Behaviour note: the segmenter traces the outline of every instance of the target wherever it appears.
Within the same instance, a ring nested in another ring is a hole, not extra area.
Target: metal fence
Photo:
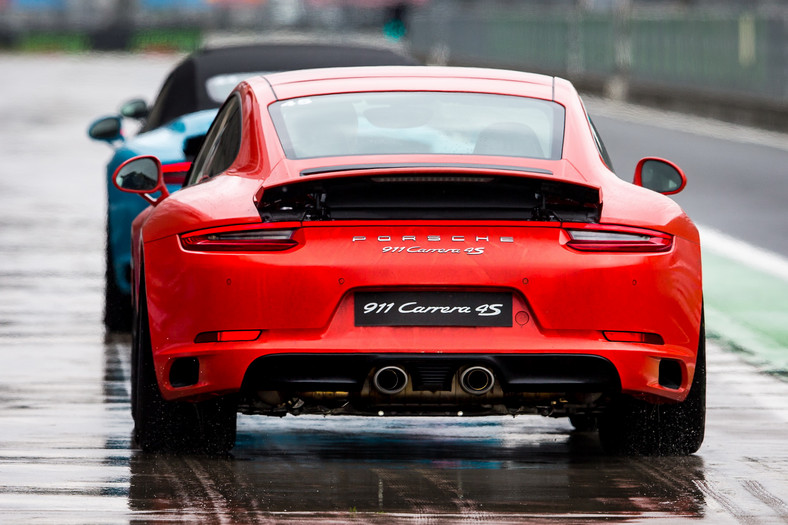
[[[468,65],[487,65],[554,74],[566,77],[582,87],[626,99],[651,99],[691,105],[705,104],[719,116],[747,113],[758,123],[788,129],[788,14],[784,8],[760,11],[687,9],[661,10],[631,9],[588,10],[580,7],[557,9],[513,9],[511,4],[489,4],[482,10],[478,4],[465,3],[464,8],[444,0],[413,13],[409,26],[409,45],[413,53],[433,62]]]
[[[345,34],[372,29],[380,30],[401,8],[417,7],[430,0],[0,0],[0,49],[85,51],[90,50],[125,50],[134,51],[154,48],[190,51],[199,46],[203,36],[217,33],[259,35],[283,29],[300,32],[316,31]]]
[[[430,62],[471,65],[486,65],[548,73],[567,77],[581,88],[625,99],[708,110],[718,117],[749,120],[764,125],[788,130],[788,0],[0,0],[0,48],[35,50],[150,49],[193,50],[215,31],[260,34],[280,29],[346,34],[361,31],[382,33],[398,8],[408,30],[404,39],[414,54]]]

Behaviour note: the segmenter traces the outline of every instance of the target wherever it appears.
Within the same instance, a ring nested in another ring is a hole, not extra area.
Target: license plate
[[[512,327],[512,294],[503,292],[356,292],[354,306],[356,326],[483,326]]]

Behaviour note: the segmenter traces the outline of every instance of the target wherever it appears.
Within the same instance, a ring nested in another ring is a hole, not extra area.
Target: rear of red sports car
[[[313,413],[343,415],[541,415],[570,418],[578,428],[599,427],[603,447],[614,453],[685,454],[698,450],[703,438],[705,376],[699,239],[694,225],[670,198],[620,180],[606,167],[604,151],[570,83],[559,79],[511,72],[418,68],[372,68],[280,74],[243,83],[222,108],[191,170],[184,190],[158,202],[135,221],[135,325],[132,387],[137,439],[145,450],[196,447],[223,452],[234,445],[236,411],[269,415]],[[652,158],[638,174],[637,181],[659,180],[665,168],[681,182],[653,183],[663,194],[680,190],[684,174],[667,162]]]

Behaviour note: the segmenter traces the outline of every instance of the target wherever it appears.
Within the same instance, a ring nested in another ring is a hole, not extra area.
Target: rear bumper
[[[261,350],[259,343],[220,343],[196,344],[178,351],[157,354],[154,358],[163,395],[166,399],[197,400],[213,395],[236,393],[280,392],[284,397],[302,393],[348,393],[357,398],[374,398],[376,393],[371,383],[375,371],[387,366],[398,366],[407,373],[409,381],[408,391],[400,395],[404,400],[425,402],[435,399],[435,393],[446,393],[440,403],[460,406],[465,402],[457,396],[459,375],[469,367],[482,366],[490,370],[495,378],[496,391],[473,401],[491,403],[502,401],[529,404],[529,394],[552,394],[555,399],[578,394],[596,394],[611,395],[623,393],[658,402],[681,402],[688,393],[695,367],[695,353],[671,346],[602,342],[597,341],[580,350],[561,349],[554,341],[552,349],[498,352],[430,352],[321,350],[269,352]]]

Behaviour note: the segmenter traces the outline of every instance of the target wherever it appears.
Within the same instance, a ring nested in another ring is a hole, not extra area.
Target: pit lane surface
[[[85,138],[88,120],[115,109],[120,101],[140,94],[150,98],[176,57],[35,57],[1,56],[0,65],[0,209],[0,523],[153,523],[176,522],[235,523],[306,521],[326,523],[459,522],[519,523],[525,521],[549,523],[625,522],[788,523],[788,384],[756,371],[712,340],[709,349],[709,401],[707,439],[699,454],[688,458],[609,458],[602,455],[594,434],[573,433],[567,422],[536,417],[463,419],[268,418],[240,417],[239,440],[232,459],[141,455],[132,445],[128,397],[128,337],[104,334],[102,326],[104,195],[103,167],[110,150]],[[721,142],[720,149],[737,148],[737,143]]]

